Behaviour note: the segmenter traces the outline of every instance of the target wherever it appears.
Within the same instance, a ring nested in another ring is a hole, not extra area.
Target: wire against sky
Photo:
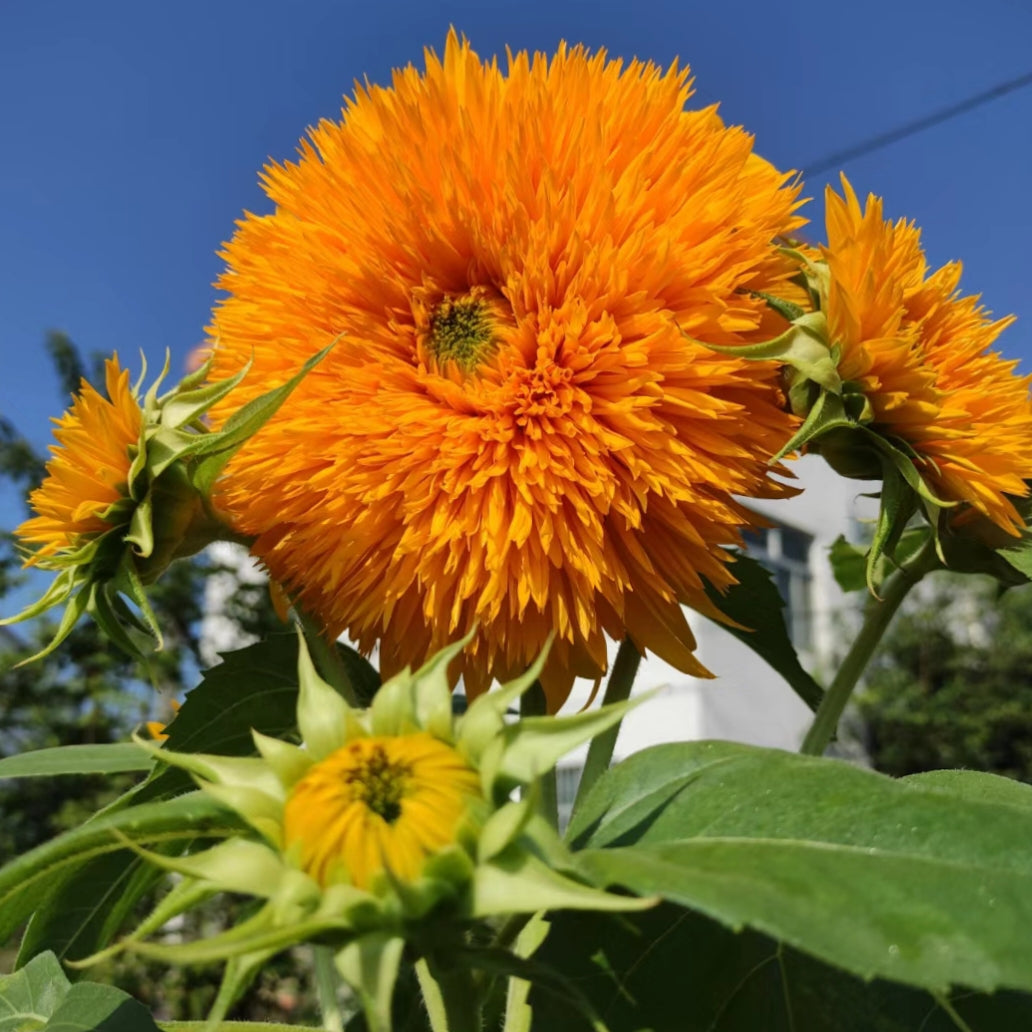
[[[983,92],[974,95],[960,102],[834,153],[802,167],[809,177],[843,165],[856,158],[883,148],[994,100],[1004,95],[1032,84],[1032,71],[1017,78],[1009,80]]]

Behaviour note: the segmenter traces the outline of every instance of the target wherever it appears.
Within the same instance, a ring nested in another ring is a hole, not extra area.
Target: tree
[[[866,689],[857,702],[866,723],[869,755],[875,768],[896,776],[940,768],[967,767],[1032,782],[1032,586],[1013,589],[998,597],[994,582],[939,574],[931,583],[931,590],[920,597],[896,620],[868,674]]]

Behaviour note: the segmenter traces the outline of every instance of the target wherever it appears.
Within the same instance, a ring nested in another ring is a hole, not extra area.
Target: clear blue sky
[[[755,133],[757,149],[782,168],[803,168],[830,153],[1032,70],[1032,4],[1025,0],[869,0],[862,4],[753,0],[643,0],[620,4],[557,0],[347,3],[342,0],[178,0],[174,2],[33,0],[0,4],[0,410],[41,447],[49,443],[49,419],[67,404],[57,393],[42,342],[47,328],[62,328],[85,350],[117,351],[130,360],[141,346],[155,363],[169,347],[178,363],[202,337],[220,265],[215,253],[244,209],[266,210],[256,175],[267,158],[289,158],[306,127],[324,116],[334,117],[356,77],[386,83],[392,66],[421,62],[425,44],[440,49],[451,23],[485,56],[523,47],[551,51],[560,39],[666,63],[676,56],[693,66],[699,104],[719,101],[724,118]],[[980,293],[996,313],[1016,312],[1022,320],[1004,336],[1003,349],[1032,368],[1032,87],[851,163],[846,169],[858,191],[884,194],[888,213],[918,220],[932,261],[965,260],[964,289]],[[809,218],[821,225],[823,177],[808,180]],[[9,495],[0,499],[0,524],[21,519]]]

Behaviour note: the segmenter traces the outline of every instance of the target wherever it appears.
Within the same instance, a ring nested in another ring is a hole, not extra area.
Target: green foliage
[[[17,754],[0,760],[0,778],[18,778],[63,775],[80,775],[86,773],[116,773],[148,770],[153,764],[152,758],[133,743],[117,743],[106,745],[72,745]]]
[[[939,575],[931,582],[932,591],[905,610],[887,636],[869,671],[858,705],[865,722],[869,755],[876,768],[896,776],[949,767],[971,768],[1032,782],[1032,588],[1015,588],[997,597],[994,586],[987,581]]]
[[[707,584],[708,599],[732,622],[725,629],[755,652],[780,674],[805,703],[814,711],[823,697],[823,690],[801,664],[790,637],[782,612],[785,604],[769,572],[757,560],[745,555],[738,555],[732,569],[738,583],[722,594]]]
[[[966,1023],[967,1032],[1015,1032],[1032,1026],[1032,996],[1015,992],[982,994],[960,991],[941,997],[884,980],[865,982],[753,931],[735,932],[700,914],[668,903],[645,913],[618,917],[587,912],[551,915],[551,932],[535,959],[561,969],[589,998],[611,1032],[855,1032],[959,1032],[954,1013]],[[591,1026],[563,996],[534,987],[530,998],[534,1013],[533,1032],[589,1032]]]
[[[123,992],[111,986],[85,982],[71,985],[53,954],[45,953],[36,957],[17,972],[0,978],[0,1032],[140,1032],[158,1032],[158,1028],[146,1008]]]
[[[570,827],[582,870],[601,883],[622,885],[640,895],[655,894],[713,917],[731,928],[750,927],[865,979],[887,978],[941,993],[958,984],[986,991],[1007,986],[1032,991],[1032,872],[1027,857],[1032,837],[1032,787],[1016,797],[1011,783],[978,781],[978,793],[945,783],[899,782],[835,761],[722,742],[656,746],[633,756],[601,779]]]

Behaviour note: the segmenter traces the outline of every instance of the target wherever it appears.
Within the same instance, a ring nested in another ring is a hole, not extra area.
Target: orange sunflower
[[[218,285],[227,292],[209,326],[217,376],[254,364],[230,399],[236,407],[334,340],[337,346],[227,467],[219,499],[274,576],[334,635],[345,630],[367,651],[378,643],[385,675],[424,658],[476,626],[473,641],[454,668],[473,694],[528,667],[554,629],[558,636],[541,679],[553,710],[562,704],[575,676],[599,678],[607,664],[605,635],[630,638],[688,673],[703,674],[681,603],[708,610],[702,579],[723,589],[733,582],[727,551],[753,517],[732,497],[783,494],[766,464],[791,434],[774,366],[715,353],[699,342],[731,345],[763,341],[786,327],[755,292],[777,293],[794,270],[771,241],[798,228],[798,185],[752,152],[752,138],[740,128],[725,127],[714,109],[684,110],[692,86],[686,69],[615,60],[562,44],[555,56],[511,54],[505,71],[451,33],[442,60],[428,50],[425,71],[398,70],[391,88],[360,87],[338,123],[322,121],[301,144],[297,163],[270,164],[262,180],[276,211],[245,217],[222,254],[228,266]]]
[[[46,560],[72,551],[117,525],[110,511],[125,498],[134,449],[140,444],[143,415],[129,381],[129,371],[119,369],[117,354],[105,362],[106,398],[84,379],[70,410],[54,421],[57,445],[50,448],[52,456],[46,467],[47,475],[41,486],[30,495],[30,505],[37,515],[23,523],[15,532],[22,541],[36,549],[27,563],[46,565]]]
[[[881,199],[869,195],[864,211],[844,175],[842,198],[829,187],[826,196],[828,244],[822,250],[830,272],[825,305],[831,339],[843,351],[839,369],[843,380],[858,382],[872,409],[873,427],[903,440],[916,454],[917,470],[943,501],[967,503],[1010,534],[1019,534],[1025,523],[1009,499],[1028,495],[1026,480],[1032,477],[1032,404],[1029,397],[1030,377],[1016,376],[1017,364],[988,349],[1013,319],[992,320],[975,297],[959,295],[960,263],[953,262],[930,274],[917,229],[911,222],[883,220]]]

